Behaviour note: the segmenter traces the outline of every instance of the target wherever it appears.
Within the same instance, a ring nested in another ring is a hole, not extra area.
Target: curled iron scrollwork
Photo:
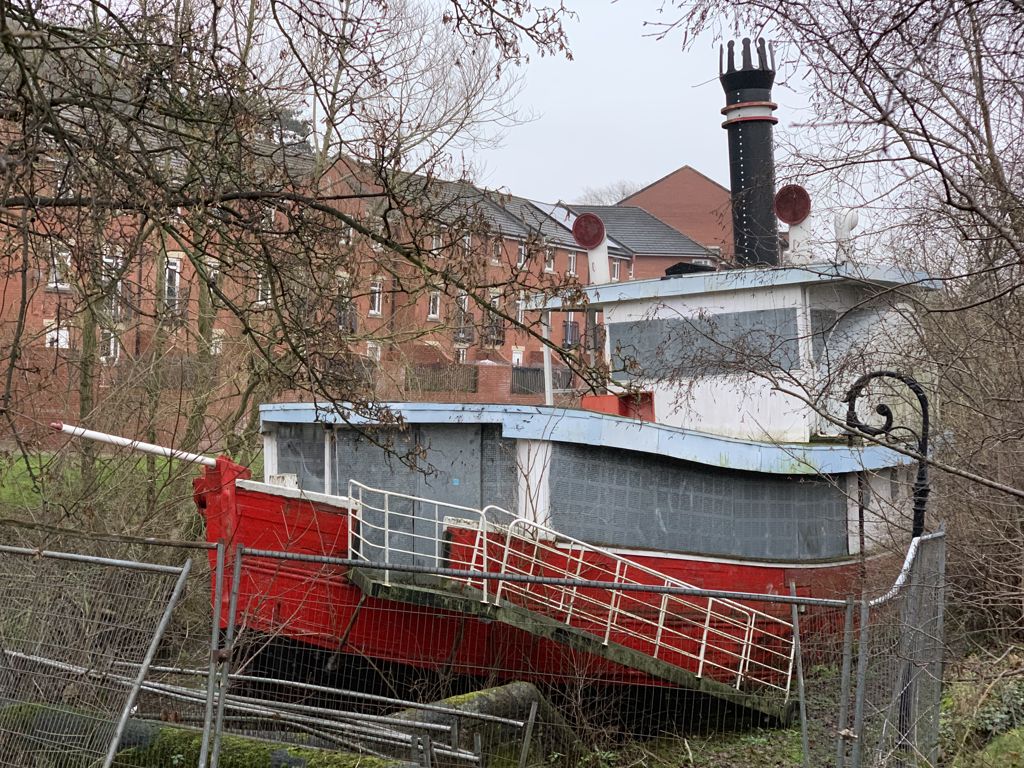
[[[876,379],[885,378],[901,382],[911,390],[918,400],[921,414],[921,427],[919,432],[912,431],[918,438],[917,450],[918,464],[917,475],[913,492],[913,514],[912,537],[918,537],[924,533],[925,512],[929,490],[927,468],[929,430],[929,407],[927,395],[917,380],[910,376],[894,371],[880,370],[864,374],[855,381],[848,391],[843,401],[847,403],[846,425],[852,434],[873,437],[889,436],[900,425],[895,425],[892,408],[885,404],[877,404],[874,412],[883,418],[883,424],[879,426],[868,424],[862,421],[857,413],[857,400],[861,397],[866,386]]]

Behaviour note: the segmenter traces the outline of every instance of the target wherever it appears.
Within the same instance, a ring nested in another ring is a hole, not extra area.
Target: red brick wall
[[[684,166],[621,201],[621,204],[640,207],[706,247],[720,247],[724,258],[731,261],[733,252],[731,207],[729,190],[690,167]]]

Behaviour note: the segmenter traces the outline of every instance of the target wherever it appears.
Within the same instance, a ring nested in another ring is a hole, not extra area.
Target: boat
[[[843,417],[845,389],[863,369],[893,358],[905,331],[905,291],[928,289],[928,277],[881,265],[856,263],[842,237],[839,258],[820,259],[799,228],[807,213],[780,210],[791,225],[789,258],[779,265],[770,148],[770,69],[763,52],[755,65],[747,49],[743,67],[723,71],[732,159],[738,268],[720,271],[680,267],[661,279],[596,283],[566,296],[536,297],[530,308],[546,314],[581,310],[603,326],[602,358],[610,373],[606,392],[583,397],[579,409],[554,406],[549,358],[545,405],[388,403],[388,420],[376,423],[333,403],[269,403],[260,407],[265,459],[261,479],[229,459],[166,453],[203,465],[193,491],[210,542],[224,545],[231,583],[210,585],[222,631],[236,643],[244,627],[249,671],[268,678],[414,688],[425,678],[456,680],[465,688],[508,679],[603,690],[683,691],[784,721],[791,713],[795,650],[793,606],[769,599],[782,594],[839,599],[859,590],[888,547],[909,540],[914,468],[907,456],[884,445],[854,441]],[[607,245],[599,218],[555,206],[548,211],[578,234],[595,276],[607,271]],[[805,639],[831,630],[810,611],[801,621]],[[63,427],[69,434],[97,437],[77,427]]]

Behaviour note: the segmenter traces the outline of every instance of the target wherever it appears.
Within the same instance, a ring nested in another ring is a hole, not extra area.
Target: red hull
[[[645,673],[504,624],[487,622],[462,613],[368,597],[347,579],[346,568],[306,562],[246,556],[243,564],[236,613],[236,624],[266,635],[286,638],[334,652],[457,674],[521,679],[570,682],[574,678],[633,684],[665,684]],[[230,563],[235,547],[348,558],[348,514],[337,506],[235,486],[235,479],[248,479],[249,471],[222,459],[195,481],[196,501],[206,519],[208,540],[225,542]],[[700,588],[766,594],[788,593],[791,580],[803,596],[833,597],[846,594],[857,576],[857,563],[848,562],[807,566],[777,565],[652,553],[631,553],[628,559]],[[454,528],[449,558],[451,566],[462,569],[473,563],[469,541],[474,532]],[[640,638],[613,635],[610,640],[646,653],[652,652]],[[664,654],[661,659],[696,672],[685,647],[677,659]],[[221,628],[228,626],[230,590],[225,588],[220,613]],[[771,613],[788,619],[789,606],[779,605]],[[661,596],[653,594],[644,598],[653,607]],[[727,674],[704,673],[726,681]],[[598,629],[582,626],[596,635]]]

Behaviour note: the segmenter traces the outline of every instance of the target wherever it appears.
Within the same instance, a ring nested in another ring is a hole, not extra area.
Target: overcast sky
[[[687,163],[728,187],[727,133],[721,128],[724,95],[718,80],[718,47],[709,36],[683,53],[679,35],[659,41],[646,35],[642,22],[658,19],[655,2],[617,2],[591,0],[569,4],[578,7],[579,19],[567,25],[574,61],[560,57],[534,57],[523,69],[525,86],[517,102],[522,112],[537,115],[532,122],[509,129],[501,148],[479,152],[472,160],[479,170],[477,182],[491,188],[503,188],[516,194],[545,201],[572,200],[586,187],[598,187],[623,179],[646,185]],[[780,118],[785,119],[785,93],[776,93]]]

